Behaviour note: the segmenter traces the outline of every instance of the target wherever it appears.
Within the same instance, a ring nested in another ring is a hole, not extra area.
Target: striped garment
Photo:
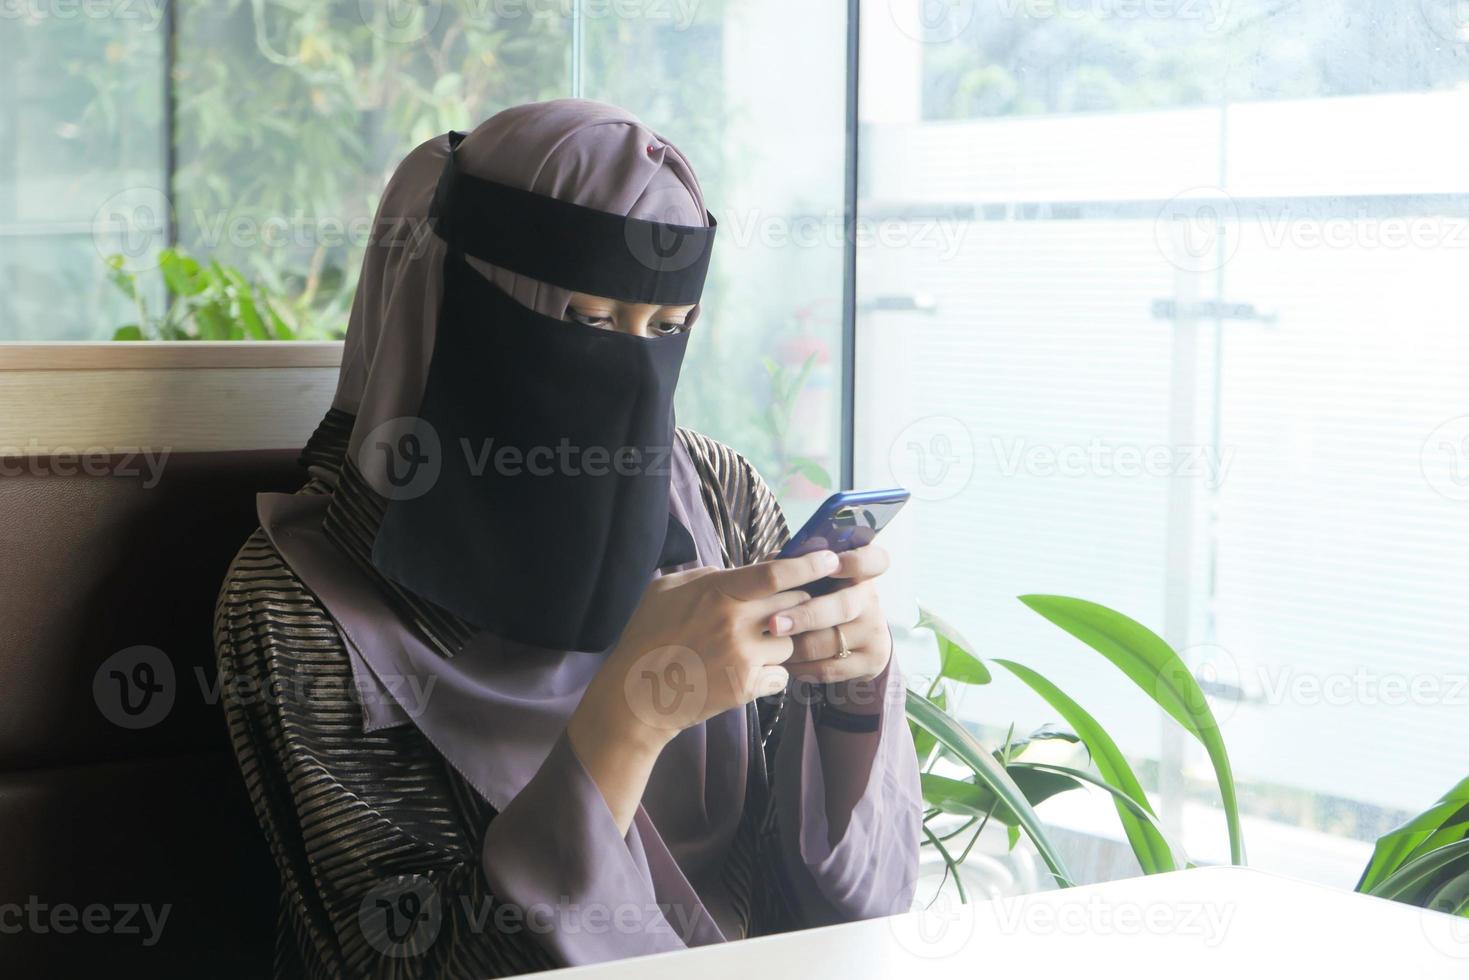
[[[254,808],[282,880],[275,962],[276,977],[500,977],[559,966],[524,930],[497,930],[496,901],[481,870],[481,840],[494,811],[410,724],[365,735],[346,648],[331,618],[258,528],[244,544],[230,567],[215,610],[215,642],[230,735]],[[745,937],[801,927],[775,836],[770,778],[778,740],[781,694],[750,705],[751,765],[743,817],[723,873]],[[788,537],[788,528],[773,494],[746,460],[726,446],[686,429],[677,430],[700,476],[703,497],[730,566],[746,564],[775,553]],[[300,493],[331,493],[325,531],[348,555],[365,564],[383,505],[345,455],[353,417],[333,409],[301,455],[312,476]],[[437,918],[433,941],[407,955],[383,941],[370,912],[383,896],[400,897],[407,881],[416,893],[430,888]],[[403,615],[449,657],[473,632],[467,624],[408,593],[393,593]]]

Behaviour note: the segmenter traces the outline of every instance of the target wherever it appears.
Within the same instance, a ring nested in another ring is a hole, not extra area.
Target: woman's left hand
[[[885,670],[892,653],[892,639],[872,580],[886,571],[890,563],[888,552],[874,543],[839,554],[840,568],[830,576],[847,583],[833,592],[816,597],[772,616],[766,626],[774,636],[792,636],[795,651],[785,665],[793,679],[829,685],[875,678]],[[838,657],[843,639],[850,654]],[[846,699],[859,710],[863,707],[854,699]]]

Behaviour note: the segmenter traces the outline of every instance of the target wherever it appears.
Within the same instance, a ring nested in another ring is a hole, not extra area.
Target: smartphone
[[[884,490],[840,491],[829,497],[783,548],[777,557],[787,558],[827,549],[840,553],[868,544],[886,526],[909,499],[910,493],[902,487]],[[828,578],[803,586],[802,590],[812,595],[822,595],[840,587],[841,581]]]

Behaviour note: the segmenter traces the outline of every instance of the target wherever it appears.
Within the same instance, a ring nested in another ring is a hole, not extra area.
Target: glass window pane
[[[109,282],[104,257],[116,250],[142,255],[161,244],[164,176],[163,95],[164,30],[151,4],[120,6],[21,4],[0,19],[0,253],[0,341],[104,339],[132,314],[132,303]]]
[[[585,25],[584,96],[625,106],[677,144],[693,163],[718,227],[714,257],[679,394],[679,421],[728,443],[748,456],[780,496],[793,523],[804,520],[840,477],[840,391],[844,189],[846,16],[840,6],[796,6],[777,0],[730,0],[699,4],[588,4]]]
[[[864,5],[862,215],[876,242],[859,253],[857,482],[908,481],[919,497],[889,543],[904,556],[891,587],[895,603],[922,599],[989,653],[1031,662],[1085,704],[1143,765],[1164,817],[1201,861],[1228,857],[1204,754],[1106,662],[1014,601],[1021,592],[1058,592],[1096,600],[1135,617],[1173,642],[1213,693],[1250,819],[1251,864],[1351,885],[1374,838],[1463,778],[1460,746],[1469,731],[1462,654],[1469,439],[1460,383],[1469,365],[1463,307],[1454,293],[1468,255],[1469,181],[1463,170],[1469,41],[1453,3],[1319,5],[936,3]],[[991,729],[1054,722],[1055,712],[1004,677],[966,700],[966,715]],[[1102,833],[1117,833],[1106,806],[1089,818]],[[932,640],[915,633],[907,643],[919,658]]]
[[[181,247],[219,261],[266,285],[297,336],[324,338],[343,334],[371,217],[388,176],[411,147],[450,128],[467,129],[507,105],[565,95],[569,80],[569,21],[555,5],[475,3],[469,0],[417,5],[408,4],[199,2],[180,4],[176,75],[178,168],[173,181]]]

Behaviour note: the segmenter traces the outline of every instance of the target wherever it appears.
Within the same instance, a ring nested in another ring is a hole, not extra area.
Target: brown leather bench
[[[269,977],[276,909],[276,876],[231,756],[214,679],[211,611],[226,565],[255,524],[255,492],[294,489],[305,479],[291,451],[171,454],[159,469],[145,460],[50,458],[0,460],[0,744],[0,975],[8,977]]]

